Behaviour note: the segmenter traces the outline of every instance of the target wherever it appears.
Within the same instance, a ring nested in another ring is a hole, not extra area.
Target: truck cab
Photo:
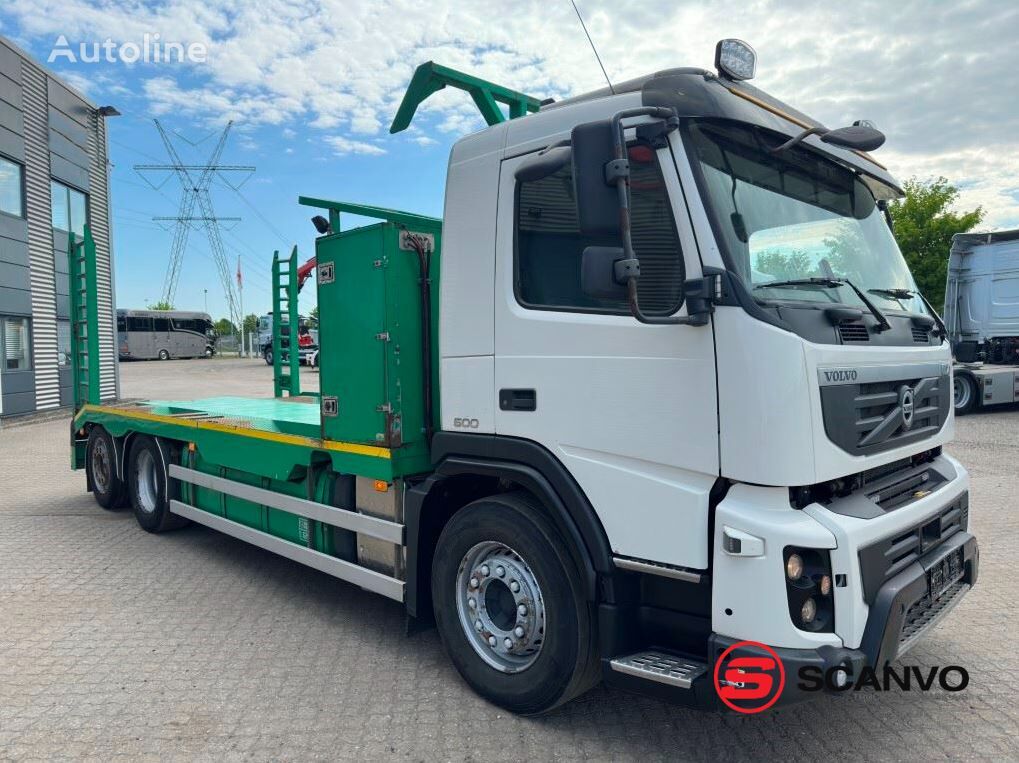
[[[534,469],[556,488],[593,558],[600,588],[598,617],[605,679],[618,683],[656,682],[689,690],[727,646],[750,639],[777,650],[788,668],[807,664],[851,672],[902,656],[925,625],[955,604],[977,577],[976,542],[968,532],[968,478],[965,469],[942,449],[953,437],[951,350],[922,300],[883,215],[884,203],[902,194],[897,183],[872,155],[826,142],[818,123],[743,82],[696,68],[663,71],[500,123],[456,143],[450,159],[445,203],[440,312],[441,428],[432,445],[436,457],[481,457]],[[584,183],[601,181],[576,160],[593,125],[627,113],[623,127],[629,176],[632,249],[639,260],[638,298],[643,313],[662,322],[636,320],[625,290],[605,288],[624,257],[617,225],[583,224]],[[574,155],[558,165],[549,157],[557,151]],[[703,287],[710,278],[712,294],[705,312]]]

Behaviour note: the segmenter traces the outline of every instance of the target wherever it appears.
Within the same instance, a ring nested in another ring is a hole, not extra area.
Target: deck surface
[[[150,400],[142,403],[151,413],[181,417],[193,414],[202,421],[222,419],[222,423],[246,426],[264,431],[279,432],[317,438],[320,434],[320,409],[316,398],[304,398],[284,399],[224,396],[180,401]]]

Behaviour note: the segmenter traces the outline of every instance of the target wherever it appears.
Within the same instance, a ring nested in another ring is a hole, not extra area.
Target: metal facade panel
[[[29,255],[31,271],[33,358],[36,385],[35,404],[37,410],[59,407],[59,390],[54,267],[53,262],[49,162],[49,128],[47,122],[47,75],[31,62],[22,60],[22,76],[25,111],[24,132],[26,154],[25,179]]]

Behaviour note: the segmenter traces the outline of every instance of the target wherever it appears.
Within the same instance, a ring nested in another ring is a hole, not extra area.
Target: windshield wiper
[[[885,289],[869,289],[870,292],[882,295],[890,296],[896,299],[902,299],[918,297],[927,309],[937,326],[937,333],[942,339],[946,339],[949,335],[947,327],[937,312],[922,293],[918,290],[912,290],[900,287],[896,287]]]
[[[755,289],[791,286],[811,286],[809,285],[822,286],[828,288],[836,288],[843,285],[843,281],[835,278],[819,277],[810,277],[806,278],[791,279],[761,283],[754,286]]]
[[[844,285],[853,290],[867,309],[878,322],[876,328],[879,332],[891,329],[892,327],[885,315],[872,303],[865,293],[861,290],[847,278],[809,277],[811,278],[791,279],[781,281],[769,282],[756,285],[755,289],[770,287],[810,285],[822,286],[828,288],[834,288]]]
[[[915,294],[912,290],[895,286],[894,288],[876,288],[868,289],[868,292],[893,298],[899,300],[912,298]]]

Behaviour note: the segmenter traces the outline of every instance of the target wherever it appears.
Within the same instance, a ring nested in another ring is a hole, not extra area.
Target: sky
[[[603,86],[603,78],[569,0],[494,2],[323,0],[3,0],[0,31],[98,105],[114,105],[123,115],[109,120],[117,305],[136,309],[161,299],[172,235],[168,225],[151,218],[177,215],[182,187],[170,173],[135,170],[135,164],[165,164],[169,157],[153,121],[158,118],[184,162],[203,164],[227,122],[234,122],[220,163],[256,166],[255,173],[222,172],[210,187],[217,216],[243,218],[223,225],[222,238],[232,273],[241,257],[244,313],[263,313],[271,309],[270,266],[274,250],[298,249],[301,262],[314,252],[313,210],[297,205],[298,195],[357,202],[441,216],[446,162],[454,140],[484,126],[466,93],[447,89],[426,102],[410,130],[391,136],[387,129],[416,65],[430,59],[543,98],[569,96]],[[679,0],[577,0],[611,79],[618,81],[674,66],[712,67],[714,43],[725,36],[746,39],[759,54],[756,85],[831,127],[870,118],[889,138],[876,155],[898,179],[945,176],[961,189],[960,208],[984,207],[983,231],[1019,227],[1019,4],[1008,0],[818,3],[766,0],[698,2]],[[176,297],[175,307],[227,315],[224,293],[204,232],[191,231]],[[197,46],[189,60],[127,62],[126,44],[142,45],[146,34],[151,41]],[[93,44],[114,43],[113,61],[86,62]],[[313,289],[304,290],[302,313],[314,306]]]

